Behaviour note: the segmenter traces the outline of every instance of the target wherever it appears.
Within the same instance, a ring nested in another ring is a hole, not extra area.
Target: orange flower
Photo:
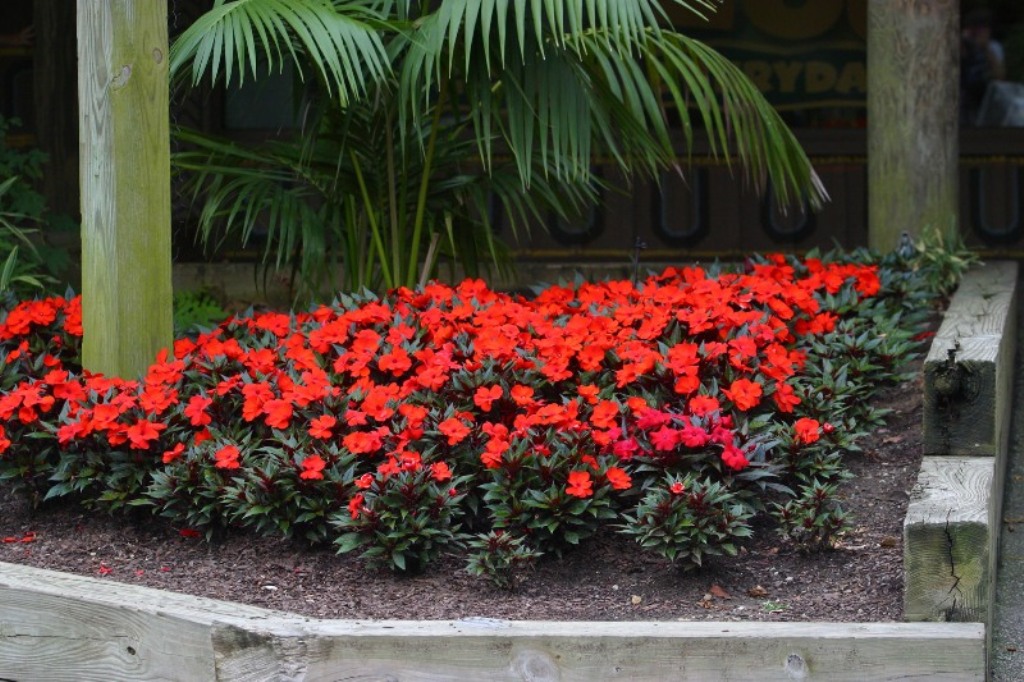
[[[797,397],[793,388],[789,384],[782,382],[776,382],[775,386],[776,390],[772,397],[780,412],[785,413],[792,413],[795,406],[800,404],[801,400]]]
[[[315,438],[326,439],[331,437],[333,427],[337,424],[337,420],[333,415],[326,414],[312,420],[309,431],[310,436]]]
[[[592,480],[590,473],[586,471],[571,471],[568,476],[568,484],[565,492],[569,495],[581,498],[587,498],[593,495]]]
[[[688,408],[689,412],[697,416],[704,416],[710,413],[718,411],[720,407],[718,400],[710,396],[699,395],[690,399],[688,403]]]
[[[451,417],[438,424],[438,431],[447,438],[448,445],[456,445],[466,438],[469,434],[470,430],[463,421],[455,417]]]
[[[732,382],[729,389],[722,389],[722,393],[728,397],[740,411],[745,411],[750,410],[759,404],[762,393],[762,388],[759,383],[746,379],[739,379]]]
[[[590,421],[596,428],[606,429],[614,427],[619,414],[620,407],[617,402],[610,400],[601,400],[594,406]]]
[[[580,385],[577,390],[578,395],[586,402],[591,405],[595,405],[598,401],[599,388],[594,385],[586,384],[588,385]]]
[[[534,389],[531,387],[523,385],[516,385],[511,388],[510,394],[514,402],[520,407],[529,405],[533,403]]]
[[[400,377],[412,367],[412,361],[408,354],[401,346],[397,346],[391,352],[381,356],[377,362],[378,368],[383,372],[389,372],[396,377]]]

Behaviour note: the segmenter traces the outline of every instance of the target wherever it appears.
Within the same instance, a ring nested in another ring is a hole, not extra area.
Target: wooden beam
[[[868,205],[869,246],[887,252],[895,248],[903,230],[916,237],[925,227],[934,226],[948,238],[956,234],[958,195],[959,0],[868,0],[867,70],[868,84]]]
[[[467,680],[619,680],[751,681],[829,680],[833,682],[919,679],[960,681],[985,679],[984,625],[973,623],[570,622],[512,621],[480,618],[454,621],[364,621],[311,619],[253,607],[0,562],[0,677],[51,682],[121,679],[258,680],[400,679],[406,681]]]
[[[939,455],[978,455],[997,456],[1005,452],[1011,414],[1013,365],[1016,346],[1016,291],[1018,264],[1007,261],[997,261],[974,267],[966,273],[948,308],[927,356],[924,369],[924,453]]]
[[[83,365],[90,371],[134,379],[146,370],[159,349],[169,347],[173,340],[172,318],[168,84],[167,57],[168,46],[166,0],[77,0],[80,115],[82,222]]]
[[[904,526],[905,619],[915,621],[990,622],[991,597],[994,592],[998,504],[993,493],[995,459],[991,457],[943,457],[924,457],[917,484],[912,491]]]

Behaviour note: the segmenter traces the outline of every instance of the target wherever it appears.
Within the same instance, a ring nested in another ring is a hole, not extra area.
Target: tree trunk
[[[956,235],[958,198],[959,0],[868,0],[868,203],[869,245],[884,252],[895,248],[903,230],[917,237],[925,227],[938,228],[946,238]]]
[[[172,317],[167,38],[167,0],[77,0],[80,112],[82,223],[83,365],[91,371],[133,379],[143,373],[161,348],[169,348],[173,340]]]

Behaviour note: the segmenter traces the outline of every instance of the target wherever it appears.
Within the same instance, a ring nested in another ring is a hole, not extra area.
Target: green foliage
[[[35,149],[20,150],[8,146],[6,142],[8,132],[13,122],[0,117],[0,296],[7,297],[3,304],[8,308],[17,298],[52,290],[58,283],[58,277],[70,264],[70,257],[66,250],[52,246],[43,239],[39,227],[46,225],[49,231],[69,229],[68,219],[47,215],[44,197],[30,185],[42,177],[42,166],[46,159],[45,154]]]
[[[535,435],[535,440],[522,440],[504,454],[504,467],[490,470],[491,481],[479,487],[484,491],[483,504],[491,526],[526,538],[532,548],[546,554],[550,553],[560,556],[565,549],[593,536],[602,524],[616,517],[611,485],[602,477],[612,463],[608,457],[595,459],[601,472],[593,476],[585,469],[581,459],[586,442],[582,437],[550,430]],[[570,493],[567,484],[585,473],[590,494],[577,496]]]
[[[942,297],[950,295],[956,288],[962,276],[972,264],[979,262],[979,257],[968,248],[959,232],[951,239],[937,226],[931,225],[925,227],[915,244],[916,252],[909,260],[909,265],[923,276],[927,289]]]
[[[796,496],[784,503],[773,503],[772,516],[778,524],[778,532],[784,537],[794,542],[796,546],[805,551],[814,551],[827,548],[837,536],[848,529],[850,516],[838,504],[835,497],[838,486],[834,483],[827,484],[815,480],[809,485],[801,486]]]
[[[404,471],[387,478],[375,476],[367,489],[352,499],[349,511],[334,515],[331,521],[341,534],[335,542],[340,553],[366,548],[360,556],[371,565],[390,568],[399,572],[417,573],[442,553],[460,545],[463,540],[459,522],[465,511],[460,504],[464,496],[461,490],[468,478],[457,478],[446,483],[438,481],[430,467],[416,471]]]
[[[175,156],[176,167],[188,173],[195,199],[203,205],[199,226],[208,245],[231,233],[248,242],[258,224],[267,230],[264,261],[294,268],[305,290],[411,287],[432,277],[440,263],[456,264],[472,277],[489,265],[507,265],[491,219],[499,215],[513,233],[554,213],[562,218],[580,214],[597,199],[601,180],[591,171],[595,157],[610,158],[628,181],[638,174],[652,178],[678,163],[671,120],[676,120],[689,154],[696,126],[706,130],[712,153],[739,159],[757,186],[769,179],[783,204],[800,195],[816,204],[826,195],[801,148],[780,118],[740,69],[705,45],[667,28],[667,14],[657,0],[549,3],[496,0],[444,0],[436,3],[305,0],[216,0],[214,7],[178,37],[171,49],[171,71],[193,83],[223,75],[226,85],[290,68],[304,80],[302,130],[255,148],[186,131],[179,133],[191,150]],[[715,11],[715,1],[673,2],[698,14]]]
[[[226,319],[229,314],[221,305],[213,293],[205,289],[201,289],[194,291],[188,291],[176,292],[173,297],[173,322],[176,337],[196,333],[213,327]]]
[[[748,506],[739,502],[735,493],[727,489],[722,483],[688,476],[681,478],[670,474],[661,481],[653,483],[637,505],[634,513],[625,515],[621,532],[635,539],[641,546],[662,556],[686,569],[702,566],[705,556],[722,554],[733,556],[738,552],[733,540],[752,536],[752,531],[748,523],[754,511]]]
[[[527,545],[525,538],[499,529],[475,536],[468,543],[470,551],[466,570],[473,575],[487,578],[498,587],[511,590],[515,587],[518,573],[532,564],[541,554]]]

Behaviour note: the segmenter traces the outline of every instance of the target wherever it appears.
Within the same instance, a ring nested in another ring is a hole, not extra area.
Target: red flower
[[[161,431],[167,428],[166,424],[152,422],[141,419],[128,428],[126,433],[132,449],[148,449],[151,441],[158,439]]]
[[[510,394],[514,402],[519,406],[526,406],[533,403],[534,389],[531,387],[523,385],[515,385],[510,390]]]
[[[239,460],[240,452],[238,448],[233,445],[228,445],[219,449],[215,454],[215,467],[221,469],[239,469],[241,465]]]
[[[569,495],[581,498],[587,498],[593,495],[592,480],[590,473],[586,471],[571,471],[568,476],[568,484],[565,492]]]
[[[746,379],[741,378],[732,382],[729,389],[723,389],[722,393],[726,395],[734,404],[739,410],[744,411],[750,410],[759,404],[762,393],[762,388],[759,383]]]
[[[698,395],[689,399],[688,404],[688,408],[689,412],[697,416],[704,416],[710,413],[715,412],[720,410],[720,406],[718,400],[714,397],[703,395]]]
[[[474,394],[474,403],[484,412],[489,412],[492,408],[493,402],[500,399],[503,395],[503,389],[498,385],[494,385],[490,387],[479,386]]]
[[[794,424],[795,439],[799,442],[805,444],[810,444],[816,442],[820,437],[819,429],[820,425],[818,421],[814,419],[805,417],[797,420]]]
[[[331,437],[333,428],[337,423],[337,419],[332,415],[326,414],[312,420],[309,433],[313,438],[328,439]]]
[[[442,461],[431,464],[430,468],[431,470],[431,477],[438,482],[442,482],[452,478],[452,473],[447,463]]]
[[[680,441],[680,431],[664,426],[658,430],[650,434],[650,441],[656,450],[665,452],[674,450]]]
[[[734,470],[741,470],[747,466],[749,462],[743,452],[733,444],[725,444],[721,456],[722,461],[730,468]]]
[[[324,477],[322,473],[327,463],[318,455],[314,454],[306,457],[301,463],[302,471],[299,477],[304,480],[322,480]]]
[[[195,395],[189,401],[184,411],[185,416],[189,418],[191,425],[199,427],[209,425],[212,421],[211,415],[207,412],[207,408],[213,403],[213,399],[200,395]]]
[[[606,472],[606,478],[614,490],[625,490],[630,488],[632,484],[631,478],[623,469],[616,467],[610,467]]]
[[[466,438],[470,434],[470,430],[463,421],[455,417],[451,417],[438,424],[438,431],[443,435],[447,437],[447,443],[451,446],[456,445]]]
[[[285,429],[289,427],[293,412],[292,404],[288,401],[281,399],[274,399],[266,402],[263,406],[263,411],[266,416],[265,423],[272,428]]]
[[[678,481],[674,481],[669,487],[670,492],[675,495],[680,495],[685,491],[685,487],[683,483]]]
[[[380,449],[382,445],[381,437],[376,432],[362,432],[358,431],[347,434],[342,440],[342,445],[354,454],[367,454],[372,453]]]
[[[352,519],[358,518],[363,507],[365,498],[362,493],[358,493],[351,498],[348,504],[348,510]]]
[[[162,456],[162,462],[165,464],[169,464],[179,457],[185,451],[185,445],[182,443],[178,443],[171,449],[164,452]]]
[[[358,488],[363,489],[367,489],[371,487],[373,482],[374,478],[372,474],[367,473],[362,475],[354,481],[354,485]]]

